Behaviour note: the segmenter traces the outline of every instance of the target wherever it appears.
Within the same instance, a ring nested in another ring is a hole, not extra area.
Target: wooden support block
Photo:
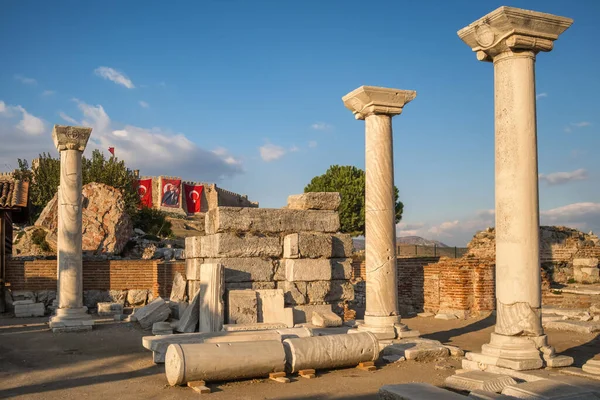
[[[205,381],[192,381],[187,383],[188,388],[189,387],[196,392],[200,394],[207,394],[211,393],[211,389],[206,386]]]
[[[356,367],[359,369],[366,371],[374,371],[377,369],[373,362],[371,361],[367,362],[362,362]]]
[[[273,380],[280,383],[288,383],[291,381],[287,378],[286,377],[286,373],[284,372],[277,372],[273,373],[270,373],[269,375],[269,379]]]
[[[300,370],[299,372],[299,376],[300,376],[307,379],[312,379],[316,378],[316,371],[313,369],[307,369],[303,370]]]

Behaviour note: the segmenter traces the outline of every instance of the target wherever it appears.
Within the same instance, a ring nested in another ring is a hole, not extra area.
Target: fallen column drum
[[[184,344],[172,344],[168,347],[165,359],[165,371],[168,382],[171,386],[187,384],[187,382],[200,380],[207,381],[220,381],[250,378],[266,377],[273,372],[283,372],[285,368],[285,353],[281,341],[271,341],[214,343]]]
[[[288,372],[294,373],[304,369],[328,369],[355,366],[362,362],[371,361],[375,361],[379,356],[379,344],[377,338],[370,332],[362,332],[353,334],[345,334],[286,339],[283,343],[285,350],[286,360],[287,364],[286,368]]]

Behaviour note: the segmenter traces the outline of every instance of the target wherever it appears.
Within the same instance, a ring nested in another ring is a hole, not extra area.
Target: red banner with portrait
[[[192,214],[200,212],[201,208],[201,201],[203,189],[203,185],[196,185],[184,184],[184,194],[186,199],[187,207],[187,213]]]
[[[180,202],[181,180],[175,179],[161,179],[161,206],[164,207],[176,208],[180,207]]]
[[[137,192],[139,197],[140,203],[139,208],[145,207],[152,208],[152,179],[139,179],[137,185]]]

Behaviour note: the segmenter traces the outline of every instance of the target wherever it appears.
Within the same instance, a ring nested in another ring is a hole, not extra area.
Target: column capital
[[[458,31],[458,36],[477,53],[477,59],[481,61],[492,61],[501,54],[510,54],[529,51],[535,54],[541,51],[547,52],[552,50],[554,40],[574,23],[572,19],[545,13],[504,6],[495,10],[464,28]]]
[[[370,86],[362,86],[345,95],[342,99],[345,106],[354,114],[356,119],[363,120],[369,115],[378,114],[393,116],[401,114],[403,107],[416,97],[416,91],[395,89]]]
[[[52,135],[54,143],[59,152],[66,150],[77,150],[81,152],[84,151],[93,128],[73,126],[54,125]]]

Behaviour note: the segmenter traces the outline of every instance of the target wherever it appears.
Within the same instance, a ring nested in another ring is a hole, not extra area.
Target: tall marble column
[[[362,86],[343,97],[344,105],[352,111],[357,119],[365,121],[366,139],[365,168],[366,178],[365,201],[366,303],[364,323],[359,329],[371,331],[380,339],[392,339],[406,333],[406,327],[400,324],[401,319],[398,310],[395,213],[393,155],[392,117],[401,113],[404,106],[416,97],[416,92],[412,91],[366,86]]]
[[[53,136],[54,143],[60,153],[60,187],[58,191],[58,230],[57,241],[58,253],[57,257],[58,269],[57,295],[58,305],[55,316],[50,319],[50,326],[54,332],[90,330],[94,323],[83,304],[82,263],[82,156],[92,130],[92,128],[54,125]]]
[[[538,52],[552,50],[554,41],[573,23],[571,19],[543,13],[508,7],[501,7],[459,31],[458,36],[477,53],[477,60],[493,62],[494,68],[495,110],[495,191],[496,237],[496,325],[489,344],[482,346],[482,354],[471,354],[472,360],[485,364],[493,364],[517,370],[541,368],[544,360],[548,366],[562,366],[573,362],[569,357],[556,357],[552,348],[548,346],[541,323],[541,277],[539,251],[539,214],[535,73],[535,62]]]

